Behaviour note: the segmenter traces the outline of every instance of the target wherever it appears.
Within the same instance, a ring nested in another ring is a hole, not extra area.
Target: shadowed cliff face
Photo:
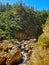
[[[30,28],[26,28],[28,29],[24,30],[24,32],[20,31],[22,32],[16,32],[12,35],[14,35],[14,38],[21,39],[28,39],[33,38],[31,39],[38,37],[37,32],[38,34],[38,25],[34,25]],[[32,29],[32,27],[33,27],[33,28]]]
[[[14,33],[14,37],[19,39],[23,39],[27,38],[27,35],[26,34],[21,32],[16,32],[18,33]]]

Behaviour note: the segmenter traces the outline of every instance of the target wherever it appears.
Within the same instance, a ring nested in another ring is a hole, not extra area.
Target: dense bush
[[[36,11],[32,8],[34,7],[23,6],[21,2],[21,4],[15,4],[11,5],[7,3],[8,4],[4,5],[0,4],[0,29],[3,31],[0,31],[0,33],[4,33],[6,35],[7,39],[10,38],[14,38],[15,31],[16,32],[21,32],[19,31],[24,32],[25,32],[25,33],[29,38],[29,36],[32,37],[30,36],[34,37],[38,37],[42,32],[42,26],[45,22],[46,19],[48,15],[47,11],[43,10],[44,11]]]

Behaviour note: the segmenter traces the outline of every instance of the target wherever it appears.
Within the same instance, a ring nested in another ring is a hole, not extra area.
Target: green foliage
[[[11,5],[7,3],[6,5],[2,5],[2,3],[0,3],[0,30],[1,28],[0,34],[3,33],[5,34],[7,38],[13,38],[15,32],[19,32],[20,31],[26,33],[26,35],[33,36],[39,37],[37,36],[41,34],[39,33],[43,32],[39,30],[42,30],[42,25],[44,24],[47,17],[48,16],[47,11],[35,11],[32,7],[30,8],[26,6],[23,6],[21,3],[20,5],[16,4]],[[36,27],[35,28],[35,26],[36,26]]]
[[[38,41],[41,42],[48,41],[49,39],[49,35],[43,34],[39,37]]]
[[[45,46],[49,45],[49,34],[45,33],[47,34],[44,33],[43,34],[39,36],[37,44],[37,46],[41,46],[45,45]]]
[[[1,28],[0,30],[0,34],[5,34],[5,30],[4,32]]]

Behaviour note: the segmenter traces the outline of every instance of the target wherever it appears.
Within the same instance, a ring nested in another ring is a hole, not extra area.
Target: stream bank
[[[15,40],[14,39],[9,41],[7,40],[3,40],[2,43],[0,43],[0,65],[2,65],[3,64],[3,61],[7,65],[11,64],[11,65],[21,65],[21,64],[27,64],[27,61],[30,60],[30,57],[32,52],[32,48],[34,47],[36,41],[36,39],[30,39],[30,40],[22,40],[22,41]],[[2,61],[1,60],[2,60]],[[5,61],[5,62],[4,61]]]

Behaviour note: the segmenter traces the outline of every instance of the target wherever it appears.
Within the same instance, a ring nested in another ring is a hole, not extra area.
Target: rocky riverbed
[[[27,65],[27,61],[30,60],[30,55],[31,57],[32,50],[35,44],[36,40],[37,39],[24,40],[18,41],[17,39],[13,39],[11,40],[4,40],[1,42],[0,43],[0,65],[5,65],[3,64],[7,65],[11,65],[9,64],[14,65]]]

